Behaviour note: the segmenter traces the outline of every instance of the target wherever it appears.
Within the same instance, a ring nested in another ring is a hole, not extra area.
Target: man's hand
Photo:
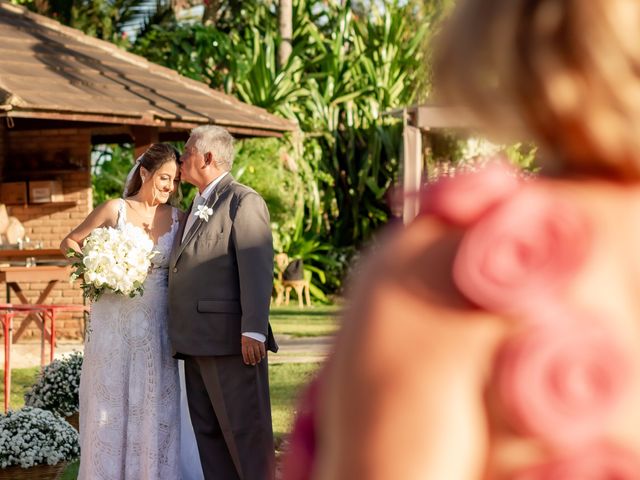
[[[264,343],[241,334],[242,355],[245,364],[254,366],[262,360],[266,355],[266,348]]]

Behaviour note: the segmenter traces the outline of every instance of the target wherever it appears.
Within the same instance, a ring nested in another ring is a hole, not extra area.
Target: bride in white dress
[[[107,293],[91,305],[91,322],[86,342],[80,386],[80,431],[81,453],[79,479],[94,480],[176,480],[199,480],[203,477],[184,391],[184,379],[179,377],[177,361],[172,358],[167,329],[167,294],[168,260],[178,224],[179,212],[167,203],[177,186],[179,153],[169,144],[153,144],[136,162],[128,177],[123,199],[111,200],[99,206],[62,241],[61,248],[65,253],[69,248],[79,251],[84,239],[96,228],[109,226],[119,228],[128,223],[143,229],[154,242],[157,253],[152,260],[152,267],[144,284],[144,295],[133,298]]]

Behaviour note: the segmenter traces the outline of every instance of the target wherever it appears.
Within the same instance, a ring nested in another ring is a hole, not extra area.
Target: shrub
[[[25,395],[25,406],[40,408],[54,412],[65,417],[77,412],[79,408],[79,390],[80,376],[83,359],[82,352],[75,352],[59,360],[55,360],[44,368],[37,381]]]

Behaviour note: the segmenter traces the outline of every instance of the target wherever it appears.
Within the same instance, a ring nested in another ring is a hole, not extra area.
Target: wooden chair
[[[285,253],[280,253],[275,255],[275,260],[277,275],[278,277],[275,283],[276,297],[275,303],[277,307],[282,304],[284,295],[284,301],[285,305],[289,305],[291,289],[295,290],[298,298],[299,307],[304,308],[304,303],[303,299],[306,300],[307,306],[311,306],[309,284],[309,280],[305,279],[294,280],[288,279],[284,279],[283,275],[289,263],[289,256]]]

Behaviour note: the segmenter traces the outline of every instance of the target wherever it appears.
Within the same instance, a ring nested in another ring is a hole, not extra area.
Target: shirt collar
[[[229,172],[224,172],[205,187],[205,189],[198,195],[203,198],[205,202],[209,199],[210,196],[215,187]]]

